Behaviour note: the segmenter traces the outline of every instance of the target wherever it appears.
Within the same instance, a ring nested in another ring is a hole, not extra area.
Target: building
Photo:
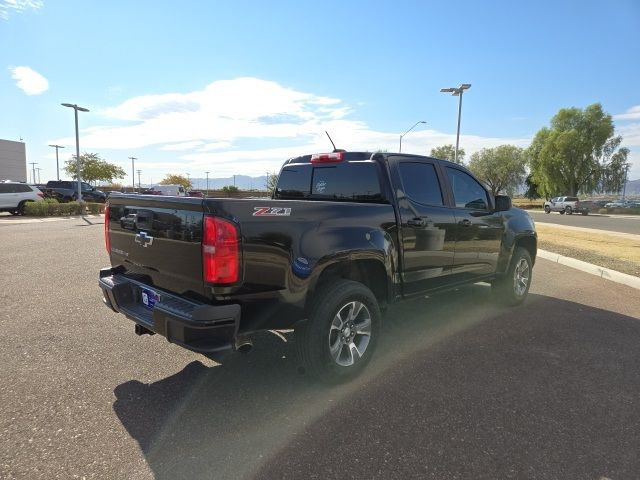
[[[27,173],[26,156],[25,143],[0,139],[0,180],[10,180],[27,182]]]

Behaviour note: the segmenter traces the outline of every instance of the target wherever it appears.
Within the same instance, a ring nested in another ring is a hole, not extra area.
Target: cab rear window
[[[360,162],[352,162],[335,165],[317,165],[305,164],[291,165],[284,168],[280,175],[274,197],[280,199],[304,199],[367,202],[386,203],[380,184],[377,164],[373,162],[364,161]]]

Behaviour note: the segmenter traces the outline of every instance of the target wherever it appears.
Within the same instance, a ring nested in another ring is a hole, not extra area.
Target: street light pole
[[[58,149],[61,148],[65,148],[64,146],[56,145],[50,145],[48,146],[52,147],[56,149],[56,162],[57,174],[57,178],[58,182],[60,180],[59,171],[59,164]]]
[[[141,188],[141,182],[140,178],[141,174],[141,170],[137,170],[138,176],[138,189],[140,192]]]
[[[137,157],[128,157],[128,159],[130,159],[132,163],[132,182],[133,190],[135,193],[135,160],[137,160]]]
[[[206,173],[206,197],[208,197],[209,183],[209,171],[208,171],[204,173]]]
[[[89,112],[88,108],[81,107],[76,104],[62,103],[62,106],[74,109],[75,119],[76,152],[77,177],[77,200],[82,203],[81,184],[80,156],[79,141],[78,116],[78,111]]]
[[[461,113],[463,92],[471,87],[471,84],[462,84],[458,87],[441,88],[440,92],[448,93],[452,93],[452,96],[459,96],[459,104],[457,126],[456,144],[455,149],[454,158],[454,162],[458,164],[459,135],[460,136]]]
[[[402,138],[406,135],[418,125],[421,124],[426,124],[426,121],[418,121],[409,129],[403,134],[399,136],[399,153],[403,152],[402,151]]]
[[[33,183],[38,183],[39,185],[40,181],[40,171],[42,170],[39,166],[37,169],[36,167],[38,181],[36,182],[34,181]]]
[[[31,162],[28,164],[32,165],[32,182],[30,183],[36,183],[35,176],[35,165],[39,163],[35,162]]]

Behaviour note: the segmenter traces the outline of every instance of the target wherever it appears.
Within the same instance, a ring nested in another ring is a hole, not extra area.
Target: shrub
[[[25,210],[24,208],[25,215],[32,216],[61,216],[78,215],[82,214],[82,205],[77,202],[60,203],[55,200],[51,201],[46,200],[39,202],[29,202],[25,204]],[[97,211],[100,211],[99,206]]]

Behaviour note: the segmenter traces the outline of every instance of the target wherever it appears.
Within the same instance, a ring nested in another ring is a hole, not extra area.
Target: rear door
[[[112,266],[123,266],[128,273],[142,276],[145,283],[180,294],[204,296],[201,249],[203,212],[202,199],[149,196],[118,195],[110,197],[110,245]]]
[[[435,162],[408,156],[389,156],[393,187],[396,195],[400,220],[403,289],[405,294],[413,294],[440,286],[446,282],[453,266],[456,228],[454,215],[451,209],[446,206],[442,186],[442,178]]]
[[[454,272],[468,276],[482,276],[496,272],[502,237],[505,228],[503,218],[500,212],[493,212],[493,203],[488,192],[479,181],[462,169],[452,165],[444,167],[449,183],[452,200],[455,207],[453,211],[455,216],[456,226],[456,235],[454,265]]]

